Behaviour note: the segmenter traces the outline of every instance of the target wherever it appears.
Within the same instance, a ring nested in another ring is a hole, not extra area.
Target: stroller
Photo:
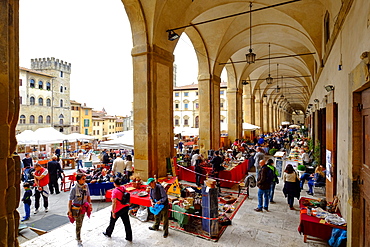
[[[26,170],[22,172],[24,173],[23,180],[23,182],[28,182],[32,188],[34,183],[34,177],[32,173],[36,170],[34,168],[30,168],[27,172]]]

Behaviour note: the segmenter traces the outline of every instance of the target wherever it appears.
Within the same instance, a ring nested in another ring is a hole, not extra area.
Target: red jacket
[[[43,177],[39,182],[39,186],[41,187],[45,186],[49,184],[49,175],[47,172],[46,176]],[[44,171],[48,169],[42,168],[39,170],[35,171],[35,175],[37,176],[41,176],[44,172]]]

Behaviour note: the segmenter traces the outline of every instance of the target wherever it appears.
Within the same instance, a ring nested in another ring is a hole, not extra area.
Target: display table
[[[244,175],[247,174],[248,168],[248,160],[245,160],[230,170],[224,170],[219,173],[219,178],[232,181],[239,182],[242,178],[243,180]],[[194,169],[195,169],[195,166],[185,167],[186,169],[179,167],[177,171],[178,171],[178,176],[180,180],[183,180],[195,183],[195,181],[196,183]],[[221,181],[220,186],[223,187],[231,188],[235,183],[226,181]],[[212,167],[203,167],[203,172],[201,173],[205,175],[208,173],[209,175],[212,171]],[[202,184],[205,177],[206,176],[202,176],[201,181]],[[190,171],[188,170],[187,169],[190,169]]]
[[[67,166],[71,165],[71,169],[75,169],[75,158],[63,158],[61,159],[62,161],[63,167],[62,167],[64,170],[65,166]]]
[[[321,219],[314,216],[311,216],[307,215],[307,209],[303,204],[303,200],[307,200],[311,201],[315,199],[302,197],[300,200],[300,223],[298,229],[299,232],[304,235],[304,242],[311,238],[307,237],[310,236],[321,239],[325,241],[327,241],[330,239],[332,231],[333,228],[337,228],[346,230],[348,228],[345,226],[341,226],[329,224],[325,222],[325,219]]]
[[[88,183],[90,194],[92,196],[103,196],[105,195],[107,190],[114,188],[113,182],[105,182],[103,183]]]
[[[182,227],[187,224],[188,224],[189,218],[190,216],[183,214],[175,212],[172,212],[172,216],[178,223],[181,227]],[[181,208],[179,205],[175,204],[173,205],[172,206],[172,210],[176,211],[190,214],[194,214],[195,212],[194,207],[190,207],[189,209]]]

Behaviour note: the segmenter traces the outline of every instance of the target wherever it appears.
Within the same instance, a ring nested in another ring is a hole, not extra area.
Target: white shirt
[[[124,161],[121,157],[118,157],[114,160],[112,170],[114,173],[119,172],[122,174],[124,173],[125,166],[125,162]]]
[[[84,159],[84,155],[81,151],[81,153],[78,153],[77,160],[83,160]]]
[[[196,162],[197,158],[198,160],[199,154],[194,154],[192,157],[191,161],[191,165],[194,166],[195,166]]]
[[[301,156],[301,157],[303,161],[308,163],[310,160],[309,155],[307,153],[303,153]]]
[[[132,165],[132,161],[127,161],[126,159],[125,164],[126,171],[132,171],[133,170]]]

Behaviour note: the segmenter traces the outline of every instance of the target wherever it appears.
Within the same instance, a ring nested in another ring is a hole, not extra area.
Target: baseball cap
[[[153,178],[149,178],[147,181],[147,185],[151,184],[150,183],[155,181],[155,179]]]

